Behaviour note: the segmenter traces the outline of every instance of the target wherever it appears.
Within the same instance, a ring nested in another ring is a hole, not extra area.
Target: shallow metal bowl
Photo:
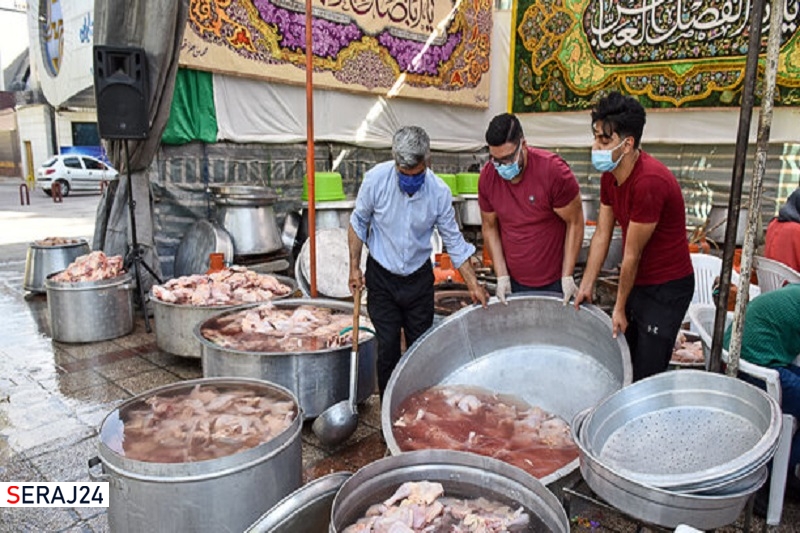
[[[738,519],[751,494],[760,488],[766,481],[768,474],[766,466],[761,466],[749,484],[735,488],[724,494],[686,494],[649,486],[620,474],[602,463],[585,446],[585,421],[580,414],[573,421],[573,430],[578,436],[576,440],[580,454],[580,471],[585,481],[593,491],[611,505],[640,520],[668,528],[674,528],[681,524],[689,525],[702,530],[713,529],[729,525]]]
[[[530,523],[526,532],[569,532],[569,523],[566,513],[557,498],[538,480],[524,471],[499,460],[470,453],[447,450],[421,450],[381,459],[365,466],[344,483],[334,499],[329,532],[339,533],[363,516],[371,505],[387,500],[404,482],[421,481],[439,482],[443,485],[445,497],[474,498],[482,497],[505,504],[515,509],[522,506],[529,515]]]
[[[781,427],[781,410],[776,401],[756,387],[732,377],[696,370],[681,370],[660,374],[640,381],[614,394],[598,405],[587,417],[581,435],[584,445],[599,461],[622,476],[649,485],[678,491],[699,490],[716,486],[766,464],[774,453]]]
[[[493,300],[486,309],[473,305],[457,312],[422,336],[406,353],[396,367],[384,393],[382,409],[382,431],[392,455],[402,453],[392,430],[402,402],[414,393],[438,385],[462,385],[483,387],[496,393],[514,395],[568,421],[580,411],[593,406],[632,380],[629,351],[623,335],[612,338],[611,321],[605,313],[593,306],[582,306],[578,312],[571,306],[564,306],[560,297],[544,295],[510,296],[507,306]],[[578,459],[542,478],[542,482],[548,485],[578,469]]]

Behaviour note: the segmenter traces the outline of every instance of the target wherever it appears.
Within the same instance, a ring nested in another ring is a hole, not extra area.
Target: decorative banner
[[[588,110],[596,99],[611,90],[637,96],[645,107],[720,107],[740,105],[748,44],[751,10],[751,0],[518,0],[514,5],[510,83],[510,108],[516,113]],[[775,105],[799,105],[800,98],[800,1],[787,0],[784,11]],[[766,49],[769,26],[769,8],[768,4],[763,22],[762,54]],[[761,75],[756,96],[761,94]]]
[[[487,108],[489,93],[489,66],[493,0],[314,0],[313,21],[314,86],[376,94],[388,97],[401,96]],[[301,0],[191,0],[189,17],[179,64],[194,69],[305,85],[305,2]]]

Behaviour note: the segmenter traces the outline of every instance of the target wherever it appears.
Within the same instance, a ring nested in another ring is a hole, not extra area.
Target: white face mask
[[[599,172],[611,172],[616,168],[624,155],[623,153],[615,162],[613,159],[613,151],[622,146],[628,137],[622,139],[618,145],[610,149],[598,150],[592,150],[592,164]]]

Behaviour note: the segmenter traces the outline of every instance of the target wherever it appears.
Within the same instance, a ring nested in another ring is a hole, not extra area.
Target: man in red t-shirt
[[[674,342],[694,292],[694,274],[688,248],[684,200],[677,180],[667,167],[639,148],[646,117],[645,110],[636,99],[613,92],[598,102],[591,115],[594,134],[592,163],[601,174],[601,203],[597,227],[591,243],[586,269],[575,302],[576,309],[584,301],[591,302],[593,286],[607,253],[615,221],[623,228],[623,253],[617,297],[612,316],[613,334],[624,333],[629,346],[633,368],[633,379],[638,380],[666,370],[670,361]]]
[[[785,204],[780,208],[778,217],[770,222],[766,231],[764,256],[782,263],[797,271],[800,271],[800,187],[790,194]]]
[[[578,291],[572,276],[583,237],[583,214],[578,183],[567,163],[558,155],[527,146],[518,117],[510,114],[502,114],[493,118],[487,129],[486,138],[491,158],[482,170],[478,184],[484,245],[489,247],[498,281],[496,295],[504,304],[509,293],[546,291],[562,293],[565,304]]]

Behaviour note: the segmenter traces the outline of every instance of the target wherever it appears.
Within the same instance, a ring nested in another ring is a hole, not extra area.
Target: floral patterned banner
[[[390,96],[398,96],[423,99],[477,107],[487,107],[489,96],[489,67],[493,0],[313,0],[313,22],[314,86]],[[180,58],[180,66],[232,75],[266,79],[286,83],[305,84],[305,2],[301,0],[190,0],[190,14]]]
[[[514,5],[510,82],[510,109],[517,113],[581,110],[590,108],[595,99],[612,90],[637,96],[644,106],[662,108],[739,106],[746,62],[752,5],[750,0],[518,0]],[[800,1],[788,0],[784,10],[775,105],[799,105],[800,98]],[[769,26],[768,8],[763,21],[762,54],[766,49]]]

